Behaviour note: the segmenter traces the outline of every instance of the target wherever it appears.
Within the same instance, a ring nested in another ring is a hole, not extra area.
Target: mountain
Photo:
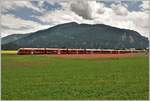
[[[2,44],[5,44],[19,39],[24,37],[28,35],[29,34],[22,34],[24,35],[20,34],[12,34],[14,35],[9,35],[6,37],[2,38]]]
[[[70,22],[70,23],[61,24],[47,29],[38,31],[33,33],[24,34],[12,35],[2,38],[2,49],[17,49],[23,47],[34,47],[39,48],[37,47],[43,48],[47,47],[60,48],[93,48],[112,49],[119,49],[132,48],[136,48],[140,49],[147,48],[149,43],[148,38],[145,37],[140,35],[138,32],[132,30],[122,29],[106,25],[102,24],[97,24],[93,25],[87,24],[79,24],[74,22]]]

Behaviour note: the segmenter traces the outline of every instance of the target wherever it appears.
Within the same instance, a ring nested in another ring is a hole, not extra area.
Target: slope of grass
[[[111,99],[123,99],[121,100],[130,99],[148,99],[148,57],[144,56],[135,57],[119,58],[97,59],[76,59],[62,58],[47,56],[32,56],[2,55],[2,99],[47,99],[45,100],[52,99],[106,99],[104,100]]]

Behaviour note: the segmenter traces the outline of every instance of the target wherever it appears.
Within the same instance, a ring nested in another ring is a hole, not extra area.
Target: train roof
[[[80,49],[72,48],[19,48],[22,50],[37,50],[35,49],[40,50],[44,49],[51,50],[65,50],[63,49],[67,50],[65,49],[72,50],[86,50],[84,49],[78,48]],[[85,49],[88,50],[114,50],[112,49]]]

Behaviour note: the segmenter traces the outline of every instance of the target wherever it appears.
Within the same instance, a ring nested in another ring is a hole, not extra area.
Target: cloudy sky
[[[121,28],[129,29],[134,30],[138,32],[144,36],[148,37],[149,33],[149,1],[134,1],[136,0],[130,1],[113,1],[85,0],[37,0],[39,1],[33,0],[10,0],[4,0],[3,2],[2,0],[1,19],[1,24],[2,32],[1,37],[13,34],[22,34],[44,29],[60,24],[74,21],[78,23],[99,24],[105,24]]]

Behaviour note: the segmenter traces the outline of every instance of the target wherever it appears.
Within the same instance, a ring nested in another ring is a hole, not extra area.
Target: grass
[[[17,51],[15,50],[1,50],[1,54],[17,54]]]
[[[21,99],[32,99],[36,100],[36,99],[40,100],[59,99],[92,99],[109,100],[107,99],[116,100],[136,100],[136,99],[140,100],[144,100],[148,99],[148,57],[143,55],[144,56],[130,57],[123,58],[93,59],[75,59],[63,58],[47,56],[35,56],[30,55],[26,56],[10,55],[2,55],[2,99],[14,99],[12,100]]]

